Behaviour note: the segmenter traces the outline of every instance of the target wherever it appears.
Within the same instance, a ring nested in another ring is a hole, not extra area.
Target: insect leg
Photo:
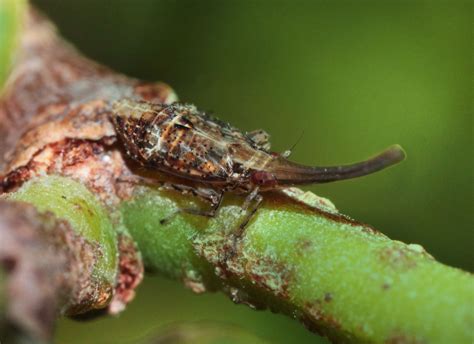
[[[244,219],[240,224],[237,230],[232,234],[236,239],[240,239],[243,235],[246,227],[249,222],[258,209],[262,202],[263,198],[261,194],[259,194],[259,188],[257,187],[247,196],[242,206],[242,211],[248,211]],[[253,205],[251,208],[250,206],[253,201]]]
[[[198,188],[187,185],[175,183],[172,183],[154,178],[135,175],[135,176],[129,179],[127,178],[118,178],[115,182],[122,183],[127,183],[135,185],[149,186],[154,187],[160,187],[160,189],[168,191],[177,191],[185,195],[191,194],[205,200],[213,205],[216,203],[220,204],[220,199],[222,195],[214,190],[209,188]]]
[[[260,206],[263,200],[263,196],[258,193],[258,188],[256,188],[246,198],[242,207],[242,211],[248,210],[248,212],[244,219],[240,224],[238,228],[233,231],[230,236],[231,242],[230,247],[226,255],[227,259],[234,257],[237,253],[237,247],[245,232],[246,227],[251,219],[254,215]],[[250,205],[253,201],[253,205],[251,208]]]
[[[186,213],[194,215],[202,216],[210,218],[214,217],[222,202],[223,198],[223,192],[219,192],[213,189],[207,188],[194,188],[190,186],[177,184],[170,184],[165,186],[170,187],[185,194],[190,193],[194,195],[211,203],[211,209],[205,210],[194,208],[183,208],[179,209],[160,221],[160,224],[165,224],[171,220],[175,216],[179,213]]]
[[[239,232],[237,233],[237,237],[241,237],[243,234],[247,225],[256,212],[260,206],[263,200],[263,196],[259,194],[257,194],[254,199],[254,203],[253,207],[252,207],[244,220],[240,225],[239,228]]]
[[[115,180],[120,183],[127,183],[139,185],[154,186],[159,186],[162,190],[171,191],[177,191],[185,195],[190,194],[211,203],[211,208],[208,210],[203,210],[195,208],[185,208],[179,209],[160,221],[161,225],[168,222],[180,212],[212,218],[214,217],[222,202],[223,198],[223,193],[210,188],[198,188],[182,184],[171,183],[147,177],[138,176],[134,176],[133,179],[125,179],[123,178]]]
[[[191,192],[196,196],[206,200],[211,204],[211,208],[208,210],[204,210],[192,208],[186,208],[180,209],[181,212],[208,217],[214,217],[223,200],[223,192],[218,192],[213,189],[201,188],[194,188]]]

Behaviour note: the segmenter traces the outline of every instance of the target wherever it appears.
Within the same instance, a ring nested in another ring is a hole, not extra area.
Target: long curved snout
[[[405,159],[406,155],[404,151],[400,145],[392,145],[381,153],[364,161],[347,165],[324,167],[310,167],[291,162],[281,157],[275,160],[268,167],[268,172],[273,174],[279,185],[296,185],[318,183],[325,183],[354,178],[367,175],[379,171],[396,164]]]

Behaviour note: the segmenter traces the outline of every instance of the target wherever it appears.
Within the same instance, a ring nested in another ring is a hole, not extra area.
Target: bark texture
[[[78,189],[74,196],[68,184],[62,194],[40,193],[57,202],[48,208],[3,200],[0,204],[0,260],[3,270],[4,330],[17,336],[28,336],[46,341],[51,338],[54,321],[59,314],[82,317],[100,313],[118,313],[133,297],[135,288],[142,279],[143,269],[141,258],[132,239],[124,232],[117,233],[108,214],[110,207],[118,202],[115,178],[122,173],[124,163],[119,153],[105,150],[113,143],[114,132],[106,117],[105,101],[123,97],[133,97],[163,101],[160,97],[171,94],[170,88],[162,84],[147,84],[120,75],[83,57],[71,46],[59,38],[53,25],[34,9],[27,12],[14,67],[3,91],[0,103],[0,172],[0,190],[5,198],[14,199],[8,192],[16,189],[29,179],[46,174],[60,174],[82,182],[88,188]],[[27,203],[35,203],[30,197]],[[21,194],[15,198],[21,201]]]

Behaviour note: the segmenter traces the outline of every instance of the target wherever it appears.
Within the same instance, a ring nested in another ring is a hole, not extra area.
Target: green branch
[[[115,283],[117,263],[117,242],[116,233],[113,228],[108,216],[104,209],[92,194],[82,185],[65,178],[49,177],[40,183],[36,182],[26,184],[19,190],[11,195],[7,198],[18,201],[24,201],[32,204],[41,212],[50,211],[59,218],[67,220],[75,232],[90,242],[95,245],[100,245],[100,249],[101,253],[95,265],[95,269],[93,275],[111,285]]]
[[[186,285],[197,292],[220,290],[229,295],[233,301],[285,313],[300,320],[311,329],[336,341],[351,342],[470,343],[472,338],[474,284],[471,274],[444,265],[436,261],[418,245],[408,245],[392,240],[368,227],[354,222],[334,212],[313,208],[281,195],[268,195],[264,204],[246,230],[246,234],[234,255],[229,254],[232,245],[229,235],[240,219],[240,197],[227,198],[216,218],[210,220],[186,214],[176,214],[167,225],[161,225],[160,220],[170,216],[182,207],[203,206],[180,194],[140,187],[131,200],[123,202],[120,208],[124,223],[140,248],[147,267],[174,278],[182,279]],[[47,177],[35,183],[48,186],[48,195],[39,201],[36,193],[28,193],[21,189],[12,197],[28,201],[29,197],[43,208],[56,201],[54,195],[74,191],[73,183]],[[83,202],[91,202],[90,197],[84,197]],[[31,189],[30,182],[22,188]]]

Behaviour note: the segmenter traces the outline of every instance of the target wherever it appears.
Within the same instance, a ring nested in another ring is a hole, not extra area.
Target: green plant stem
[[[175,212],[178,208],[201,206],[187,196],[143,187],[138,189],[132,199],[123,202],[120,209],[126,226],[138,244],[147,267],[174,278],[181,279],[196,292],[220,290],[228,294],[236,302],[285,313],[302,321],[310,328],[336,341],[349,342],[471,343],[472,333],[474,284],[471,274],[438,263],[418,245],[408,245],[394,241],[366,226],[347,219],[335,213],[311,208],[277,194],[267,195],[266,200],[247,228],[244,236],[234,252],[230,235],[240,220],[240,197],[228,197],[214,220]],[[65,182],[57,183],[49,178],[47,182],[52,195],[64,192]],[[162,225],[159,221],[166,218],[168,223]]]
[[[117,272],[117,258],[118,258],[116,233],[113,228],[108,216],[104,209],[94,196],[83,185],[66,178],[56,177],[52,176],[41,180],[41,182],[34,181],[27,183],[19,190],[7,198],[18,201],[25,201],[32,204],[41,212],[50,211],[59,218],[67,220],[73,230],[94,245],[99,245],[101,253],[98,257],[94,269],[93,275],[107,284],[114,285]]]
[[[122,211],[126,223],[142,252],[147,266],[173,277],[181,278],[188,284],[219,289],[231,295],[234,301],[264,306],[301,319],[309,327],[336,340],[352,342],[469,343],[472,339],[474,285],[472,275],[437,262],[418,245],[408,245],[390,239],[366,226],[321,212],[311,211],[276,196],[270,196],[246,230],[246,234],[235,257],[226,258],[230,246],[227,233],[236,227],[235,217],[239,212],[238,199],[229,200],[220,210],[217,218],[208,221],[187,215],[176,216],[169,225],[161,226],[158,222],[183,205],[162,192],[147,189],[122,206]]]

